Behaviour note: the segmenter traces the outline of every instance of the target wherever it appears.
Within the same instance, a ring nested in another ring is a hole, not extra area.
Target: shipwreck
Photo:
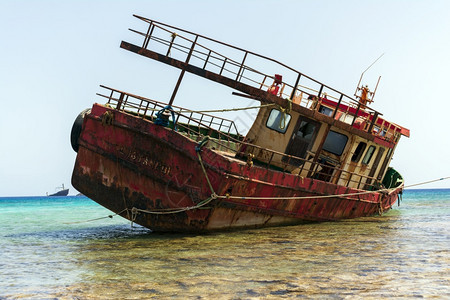
[[[98,95],[104,104],[96,103],[78,116],[72,129],[71,142],[77,154],[71,182],[77,190],[120,216],[155,231],[194,232],[295,224],[314,221],[331,221],[382,214],[396,203],[404,187],[402,176],[389,165],[401,136],[409,136],[409,130],[383,118],[382,114],[369,107],[374,95],[366,86],[359,86],[355,96],[349,96],[274,59],[192,32],[140,16],[134,16],[144,23],[146,30],[129,29],[143,39],[138,45],[122,41],[121,48],[181,70],[169,101],[162,102],[105,86]],[[258,109],[257,114],[251,127],[245,135],[239,133],[234,120],[218,116],[221,111],[198,111],[174,105],[174,100],[186,72],[232,88],[234,96],[255,100],[256,107],[244,107],[235,109]]]

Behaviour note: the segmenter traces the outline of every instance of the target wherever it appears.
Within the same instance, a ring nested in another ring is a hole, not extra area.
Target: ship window
[[[381,128],[377,126],[374,126],[373,131],[375,134],[383,137],[386,135],[387,131],[386,129],[381,130]]]
[[[357,146],[353,155],[352,156],[351,161],[356,162],[358,162],[362,156],[366,148],[367,144],[363,142],[359,142],[358,146]]]
[[[362,161],[363,164],[368,165],[375,151],[375,146],[371,145],[373,146],[370,146],[365,155]]]
[[[348,140],[348,137],[345,135],[334,131],[330,131],[328,134],[323,146],[323,150],[327,151],[333,154],[340,156],[343,152],[345,147]]]
[[[321,105],[319,109],[319,112],[326,115],[331,117],[333,113],[333,110],[332,109]]]
[[[272,109],[272,111],[271,111],[268,119],[266,125],[268,128],[272,129],[281,133],[285,133],[289,124],[291,117],[290,115],[286,113],[282,113],[282,112],[276,109]]]
[[[296,134],[296,136],[302,138],[307,141],[311,141],[314,134],[315,133],[316,125],[312,123],[305,121],[301,121],[301,123],[299,129]]]

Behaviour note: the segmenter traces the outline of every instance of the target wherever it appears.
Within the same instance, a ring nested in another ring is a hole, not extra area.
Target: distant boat
[[[57,189],[61,189],[55,193],[48,195],[48,192],[47,195],[50,196],[67,196],[69,192],[69,189],[65,189],[64,185],[63,183],[61,187],[57,187]]]

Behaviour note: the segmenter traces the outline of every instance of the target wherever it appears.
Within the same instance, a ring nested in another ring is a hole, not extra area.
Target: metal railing
[[[276,160],[275,168],[281,171],[290,173],[294,172],[299,176],[312,178],[337,184],[342,180],[347,187],[354,183],[353,187],[360,189],[378,189],[381,185],[381,181],[376,178],[345,170],[339,167],[324,163],[324,159],[319,159],[319,161],[315,162],[311,159],[302,158],[295,156],[286,154],[245,142],[240,142],[241,146],[237,152],[237,156],[245,158],[251,157],[258,164],[268,169],[270,168],[274,168],[274,163]],[[261,155],[257,153],[262,151],[267,152],[269,159],[266,161],[262,161],[258,159]]]
[[[179,131],[187,133],[189,137],[197,141],[206,136],[212,137],[211,142],[216,144],[238,158],[254,160],[255,163],[267,169],[273,169],[290,173],[294,172],[301,177],[304,170],[308,171],[308,177],[330,182],[337,183],[342,179],[348,187],[352,182],[357,189],[366,188],[377,188],[381,185],[380,181],[375,178],[344,170],[338,167],[327,164],[320,160],[315,163],[311,160],[290,155],[276,151],[246,142],[237,130],[235,123],[231,120],[196,111],[191,110],[176,106],[171,106],[176,117],[169,127],[175,128],[175,124]],[[168,106],[162,102],[157,101],[111,88],[104,86],[100,86],[110,93],[104,94],[98,93],[97,95],[108,100],[106,104],[116,110],[128,113],[150,121],[155,121],[157,112]],[[261,151],[267,153],[267,159],[260,160]],[[230,146],[231,142],[235,146]]]
[[[277,95],[281,98],[288,99],[294,103],[312,110],[313,102],[324,98],[333,99],[336,103],[332,118],[340,111],[353,118],[348,123],[353,124],[359,119],[369,125],[361,129],[371,133],[381,113],[362,105],[359,101],[320,82],[288,66],[271,58],[195,33],[170,25],[140,16],[134,15],[138,19],[148,23],[147,31],[143,32],[133,29],[131,31],[144,37],[141,49],[148,49],[183,62],[185,61],[194,66],[258,89],[267,91],[272,85],[271,81],[275,81],[275,75],[257,69],[275,69],[277,73],[283,75]],[[354,108],[349,111],[349,107]],[[366,113],[361,114],[362,110]]]
[[[230,140],[231,138],[237,140],[242,139],[235,124],[232,120],[227,119],[196,111],[190,110],[180,107],[172,105],[171,107],[176,117],[171,123],[172,128],[176,124],[182,130],[194,135],[204,135],[206,132],[210,134],[215,134],[219,140],[224,138]],[[108,99],[106,104],[117,110],[127,112],[142,118],[148,119],[152,121],[157,118],[156,114],[168,105],[165,103],[161,102],[122,91],[101,85],[101,87],[109,91],[109,95],[98,93],[96,95]]]

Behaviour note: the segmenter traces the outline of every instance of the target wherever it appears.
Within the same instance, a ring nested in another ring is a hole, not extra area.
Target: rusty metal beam
[[[268,103],[275,103],[284,107],[288,107],[288,101],[268,93],[264,90],[259,89],[218,74],[203,69],[169,57],[147,49],[144,49],[138,46],[122,41],[121,48],[134,52],[141,55],[167,64],[180,69],[184,68],[189,72],[222,84],[245,93],[255,96],[262,101]]]
[[[182,68],[181,74],[180,74],[176,85],[174,89],[170,100],[168,105],[170,106],[172,105],[178,90],[185,73],[187,65],[188,67],[189,65],[189,61],[192,55],[193,50],[196,44],[198,37],[197,35],[190,49],[189,53],[184,64],[184,66],[186,67]],[[169,53],[169,51],[166,56],[167,58]]]

